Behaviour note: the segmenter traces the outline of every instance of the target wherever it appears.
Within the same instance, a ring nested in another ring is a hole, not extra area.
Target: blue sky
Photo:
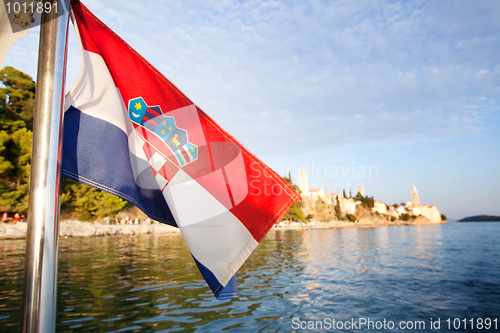
[[[495,1],[249,1],[105,1],[88,0],[83,3],[174,83],[193,101],[258,157],[282,174],[290,171],[296,181],[300,167],[306,167],[310,175],[309,184],[328,189],[351,188],[354,195],[358,184],[364,185],[366,194],[389,204],[409,201],[413,183],[420,192],[421,202],[434,205],[451,219],[478,214],[500,214],[500,133],[500,1]],[[36,77],[38,32],[38,27],[12,48],[4,63]],[[75,81],[80,69],[78,49],[72,29],[68,65],[68,89]]]

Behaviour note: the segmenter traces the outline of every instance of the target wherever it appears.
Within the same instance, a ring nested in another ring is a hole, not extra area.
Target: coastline
[[[435,223],[425,218],[418,218],[411,221],[405,221],[399,220],[391,222],[392,221],[369,220],[365,219],[356,223],[343,221],[327,222],[318,222],[308,223],[304,225],[299,222],[284,223],[287,224],[281,226],[277,224],[270,230],[305,230],[328,229],[351,228],[374,228],[386,226],[404,226],[427,225],[434,225],[447,224],[447,221],[442,221],[439,223]]]
[[[136,235],[157,233],[155,234],[180,233],[180,229],[164,224],[149,224],[145,223],[138,225],[107,225],[94,222],[84,222],[72,220],[68,221],[61,221],[59,228],[59,237],[88,237],[111,236],[122,236],[135,237]],[[295,231],[322,229],[353,228],[375,228],[385,226],[401,226],[424,225],[435,225],[448,223],[445,221],[435,223],[431,222],[427,219],[417,219],[410,221],[397,221],[363,220],[357,223],[341,221],[331,222],[314,222],[303,225],[302,223],[285,223],[277,224],[269,231],[290,230],[297,230]],[[25,239],[27,231],[27,222],[18,222],[13,224],[0,224],[0,240],[6,240]]]
[[[59,225],[59,237],[81,237],[104,236],[120,236],[118,235],[133,237],[137,235],[155,233],[160,234],[173,233],[177,233],[181,232],[178,228],[163,224],[154,224],[143,223],[139,225],[129,225],[113,224],[107,225],[95,222],[84,222],[72,220],[67,221],[61,221]],[[0,224],[0,240],[7,239],[25,239],[27,231],[27,222],[18,222],[13,224]]]

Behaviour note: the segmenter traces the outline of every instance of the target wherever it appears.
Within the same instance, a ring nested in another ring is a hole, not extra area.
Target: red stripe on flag
[[[185,159],[186,163],[192,162],[191,161],[188,154],[187,153],[184,148],[185,147],[181,147],[180,151],[181,151],[182,154]]]
[[[151,159],[154,152],[151,147],[146,141],[143,146],[143,150],[146,156],[148,161]]]
[[[158,173],[162,176],[168,181],[167,172],[165,168],[165,163],[158,171]]]

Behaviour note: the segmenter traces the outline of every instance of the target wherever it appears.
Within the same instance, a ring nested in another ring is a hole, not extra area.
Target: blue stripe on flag
[[[108,122],[88,115],[71,106],[65,114],[64,119],[64,131],[62,169],[63,176],[100,189],[113,194],[135,205],[153,219],[173,226],[177,226],[170,210],[164,198],[160,189],[147,189],[139,187],[135,181],[130,159],[127,134],[118,127]]]
[[[235,298],[239,296],[239,292],[238,290],[236,278],[236,273],[229,281],[228,283],[221,292],[217,298],[218,300],[222,300]]]
[[[153,132],[154,132],[157,126],[151,122],[147,120],[146,120],[144,121],[143,121],[142,125],[146,128]]]
[[[235,276],[232,277],[226,287],[223,287],[212,272],[201,263],[193,256],[193,258],[201,273],[217,299],[224,299],[233,298],[238,295],[236,284]]]

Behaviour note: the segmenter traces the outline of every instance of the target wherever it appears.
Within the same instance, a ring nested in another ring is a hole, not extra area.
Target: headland
[[[298,189],[302,197],[283,218],[282,222],[300,221],[305,222],[324,223],[337,227],[362,226],[400,225],[423,224],[436,224],[447,223],[446,216],[441,214],[435,205],[420,204],[419,193],[414,185],[411,193],[411,200],[400,204],[388,205],[371,197],[365,196],[363,187],[359,185],[357,194],[353,197],[351,193],[347,196],[344,189],[343,194],[337,193],[326,193],[322,188],[314,189],[309,189],[306,169],[302,168],[299,173],[299,184]],[[285,179],[291,183],[291,179]]]
[[[481,215],[477,215],[475,216],[467,217],[457,221],[458,222],[500,222],[500,216]]]

